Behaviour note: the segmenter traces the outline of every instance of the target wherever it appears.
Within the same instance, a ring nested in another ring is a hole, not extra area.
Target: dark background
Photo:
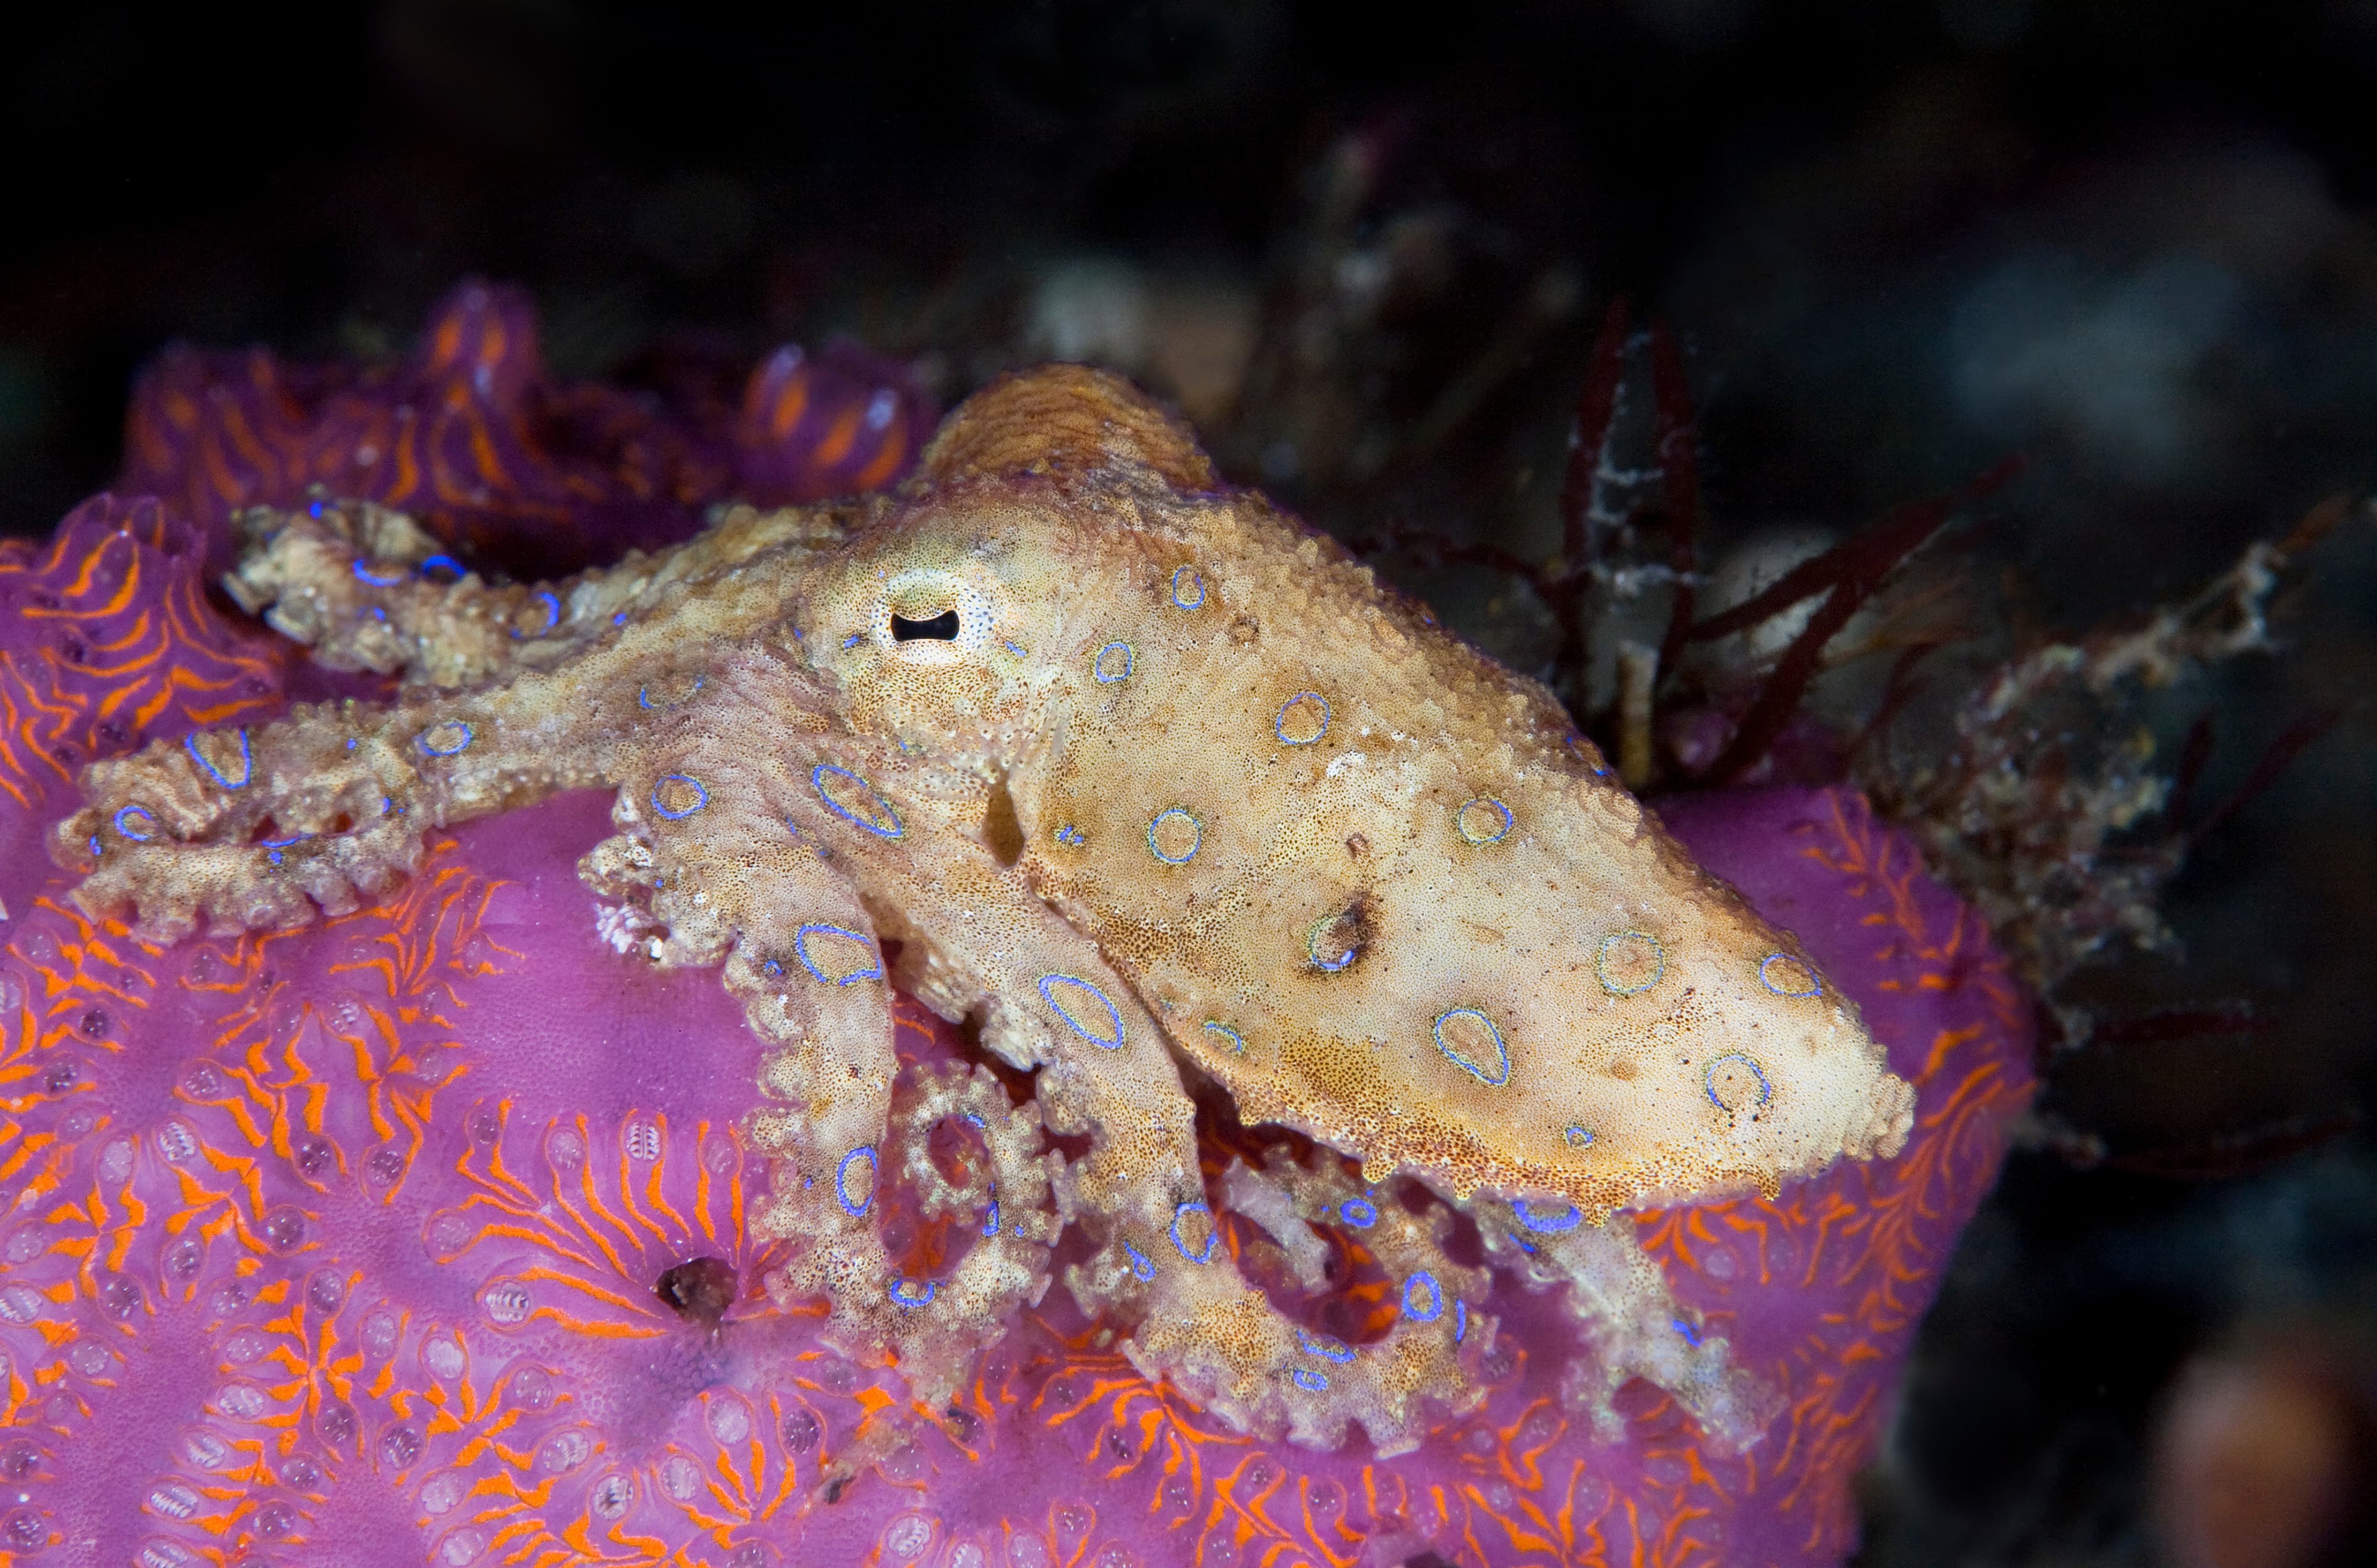
[[[471,272],[532,288],[556,371],[634,381],[671,341],[739,353],[847,334],[907,359],[945,402],[1007,365],[1053,354],[1106,359],[1182,401],[1230,468],[1350,536],[1392,522],[1541,554],[1551,548],[1567,415],[1597,319],[1614,293],[1666,321],[1689,350],[1712,548],[1837,537],[1892,503],[1950,487],[2012,452],[2031,460],[1973,557],[2027,628],[2072,633],[2180,594],[2331,493],[2366,494],[2377,466],[2377,0],[2218,5],[2184,0],[1652,0],[1439,6],[1389,25],[1374,6],[1196,1],[737,8],[520,0],[393,0],[269,14],[217,6],[18,7],[0,33],[8,238],[0,252],[0,531],[37,534],[113,473],[128,379],[169,339],[374,359],[401,352],[432,301]],[[1895,1563],[2204,1562],[2157,1538],[2156,1520],[2190,1504],[2173,1414],[2218,1375],[2326,1388],[2331,1415],[2204,1420],[2280,1479],[2316,1477],[2322,1452],[2364,1466],[2377,1275],[2377,1159],[2364,1132],[2289,1153],[2294,1132],[2365,1103],[2377,1071],[2368,1005],[2377,920],[2377,541],[2359,509],[2284,600],[2283,647],[2175,692],[2148,719],[2167,738],[2208,711],[2220,740],[2205,790],[2233,789],[2290,722],[2334,709],[2335,727],[2203,848],[2170,896],[2177,944],[2084,976],[2058,1001],[2111,1018],[2246,1003],[2251,1023],[2069,1055],[1928,1328],[1899,1426],[1870,1488],[1869,1561]],[[1523,667],[1548,656],[1542,606],[1473,569],[1420,582],[1462,626]]]

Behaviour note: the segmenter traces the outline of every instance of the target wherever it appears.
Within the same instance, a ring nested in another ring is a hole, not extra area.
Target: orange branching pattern
[[[19,636],[0,665],[0,799],[24,813],[39,804],[69,798],[78,769],[93,758],[125,752],[159,735],[232,723],[278,707],[288,649],[271,639],[227,636],[205,602],[198,534],[172,523],[155,500],[119,503],[104,496],[76,510],[46,545],[0,541],[0,613],[18,623]]]
[[[126,483],[210,523],[255,505],[300,506],[316,485],[342,499],[369,499],[418,515],[451,544],[548,552],[571,541],[586,546],[615,529],[639,538],[690,532],[702,506],[734,495],[771,505],[878,488],[904,473],[932,425],[930,408],[897,368],[846,347],[813,358],[787,346],[750,373],[738,413],[730,383],[665,401],[610,387],[554,381],[540,360],[534,311],[520,291],[470,281],[442,301],[411,357],[368,369],[286,364],[262,349],[222,355],[170,348],[137,386],[126,430]]]

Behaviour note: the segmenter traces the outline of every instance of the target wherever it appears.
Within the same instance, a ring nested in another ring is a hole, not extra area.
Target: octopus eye
[[[952,607],[925,619],[913,619],[894,614],[891,617],[892,635],[896,643],[921,640],[955,641],[959,636],[960,617],[957,610]]]

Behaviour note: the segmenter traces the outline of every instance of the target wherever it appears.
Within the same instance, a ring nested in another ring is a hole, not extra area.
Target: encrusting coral
[[[1611,782],[1548,697],[1453,641],[1328,543],[1218,484],[1183,432],[1123,386],[1072,369],[1004,381],[958,413],[899,491],[792,511],[727,508],[694,540],[543,586],[472,571],[422,523],[459,508],[499,546],[509,485],[540,526],[556,455],[529,328],[503,295],[465,291],[409,366],[317,408],[369,429],[381,394],[449,409],[433,461],[308,500],[324,430],[231,378],[160,438],[147,386],[133,448],[161,489],[217,500],[194,531],[147,502],[93,501],[42,552],[0,552],[3,844],[47,836],[84,886],[6,856],[0,1346],[6,1545],[179,1568],[200,1562],[1182,1563],[1837,1561],[1855,1532],[1847,1482],[1878,1432],[1886,1380],[2027,1095],[2027,1010],[1978,926],[1847,790],[1738,792],[1677,803],[1664,829]],[[197,587],[227,511],[254,506],[232,590],[315,656],[224,617]],[[229,467],[230,425],[272,429],[272,474]],[[829,429],[877,397],[865,384],[804,413]],[[626,489],[658,441],[619,441]]]

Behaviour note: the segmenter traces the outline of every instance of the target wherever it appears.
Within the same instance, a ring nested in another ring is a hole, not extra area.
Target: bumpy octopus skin
[[[1548,693],[1464,646],[1328,541],[1220,481],[1187,433],[1115,378],[1061,365],[1002,380],[949,417],[914,478],[892,495],[769,513],[737,507],[678,548],[546,586],[483,581],[400,514],[363,505],[254,512],[232,593],[332,667],[400,674],[399,701],[313,705],[263,729],[201,733],[87,770],[87,804],[52,840],[86,907],[172,940],[197,926],[280,929],[358,907],[419,867],[427,831],[589,785],[615,789],[615,832],[580,863],[617,949],[665,965],[717,965],[770,1049],[750,1134],[774,1162],[773,1194],[753,1224],[793,1248],[770,1287],[780,1301],[825,1300],[830,1338],[894,1359],[926,1396],[959,1384],[977,1350],[1046,1287],[1059,1228],[1078,1217],[1096,1245],[1066,1276],[1083,1310],[1133,1324],[1126,1353],[1237,1427],[1334,1447],[1356,1422],[1383,1453],[1417,1441],[1422,1398],[1474,1404],[1480,1343],[1440,1209],[1389,1203],[1374,1237],[1404,1288],[1395,1326],[1358,1347],[1318,1339],[1272,1305],[1220,1249],[1183,1072],[1217,1084],[1247,1123],[1282,1123],[1360,1161],[1366,1183],[1406,1175],[1475,1217],[1496,1256],[1523,1251],[1600,1325],[1613,1376],[1649,1376],[1719,1431],[1755,1425],[1722,1367],[1627,1360],[1666,1311],[1659,1275],[1606,1218],[1616,1209],[1776,1186],[1836,1160],[1894,1155],[1911,1126],[1912,1091],[1798,947],[1695,865],[1613,778]],[[927,1107],[896,1106],[886,943],[904,987],[1033,1081],[1035,1101],[1013,1106],[985,1071],[938,1084]],[[984,1214],[983,1232],[946,1279],[904,1278],[880,1235],[875,1182],[895,1158],[932,1210]],[[920,1154],[927,1123],[947,1115],[976,1130],[989,1159],[961,1184]],[[1237,1169],[1230,1206],[1260,1210],[1264,1179]],[[1090,1145],[1073,1160],[1043,1146],[1042,1122]]]

